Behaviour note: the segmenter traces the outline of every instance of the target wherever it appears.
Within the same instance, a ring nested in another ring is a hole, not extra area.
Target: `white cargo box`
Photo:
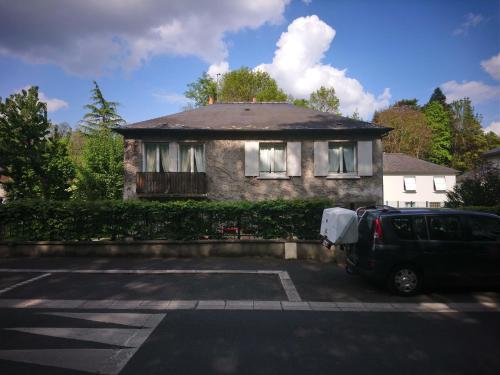
[[[320,234],[332,244],[352,244],[358,242],[358,221],[356,212],[343,208],[337,207],[335,208],[329,208],[324,210],[323,213]]]

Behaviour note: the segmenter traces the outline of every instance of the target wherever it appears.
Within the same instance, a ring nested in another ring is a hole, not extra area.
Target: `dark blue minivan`
[[[393,292],[400,295],[412,295],[418,293],[424,285],[452,283],[463,285],[491,285],[500,286],[500,217],[492,214],[444,209],[400,209],[384,207],[362,209],[358,210],[359,220],[359,241],[355,246],[347,250],[347,266],[349,271],[355,271],[368,278],[384,284]]]

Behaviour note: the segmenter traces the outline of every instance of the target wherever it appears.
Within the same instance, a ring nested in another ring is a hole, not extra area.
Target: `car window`
[[[500,241],[500,219],[482,216],[468,216],[468,219],[471,231],[471,239],[475,241]]]
[[[412,227],[412,222],[411,217],[391,217],[391,221],[394,232],[398,238],[405,240],[410,240],[414,239]]]
[[[417,216],[413,218],[413,228],[415,236],[417,240],[427,240],[428,238],[427,230],[426,221],[424,216]]]
[[[462,237],[462,233],[459,216],[449,216],[441,215],[439,216],[432,216],[428,217],[429,229],[429,236],[431,240],[442,240],[447,241],[460,240]]]

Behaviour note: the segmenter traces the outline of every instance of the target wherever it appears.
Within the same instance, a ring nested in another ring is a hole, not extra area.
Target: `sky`
[[[75,129],[85,112],[83,106],[89,102],[93,79],[98,82],[106,98],[120,103],[119,112],[128,124],[180,111],[188,103],[184,95],[187,84],[194,81],[205,71],[214,76],[244,66],[268,72],[286,92],[297,98],[305,98],[321,86],[333,86],[340,100],[341,113],[349,115],[356,111],[366,120],[371,120],[374,113],[403,98],[416,98],[424,105],[436,87],[441,87],[449,101],[469,96],[477,112],[483,116],[482,127],[500,133],[500,0],[494,0],[329,0],[92,0],[69,2],[65,0],[0,0],[0,97],[4,98],[31,85],[39,86],[41,100],[47,101],[50,119],[56,123],[67,122]]]

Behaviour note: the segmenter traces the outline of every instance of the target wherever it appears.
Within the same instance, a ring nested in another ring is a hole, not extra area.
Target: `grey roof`
[[[388,132],[390,129],[367,122],[352,119],[329,113],[321,112],[292,105],[288,103],[218,103],[170,115],[135,123],[115,129],[120,133],[154,130],[158,131],[181,130],[243,131],[278,131],[301,130],[366,130],[382,134]]]
[[[384,174],[403,174],[426,175],[455,175],[459,173],[457,170],[436,164],[416,158],[410,156],[402,153],[384,153],[383,162],[383,170]]]
[[[491,150],[487,151],[482,154],[483,157],[486,157],[498,155],[500,154],[500,147],[498,147]]]

